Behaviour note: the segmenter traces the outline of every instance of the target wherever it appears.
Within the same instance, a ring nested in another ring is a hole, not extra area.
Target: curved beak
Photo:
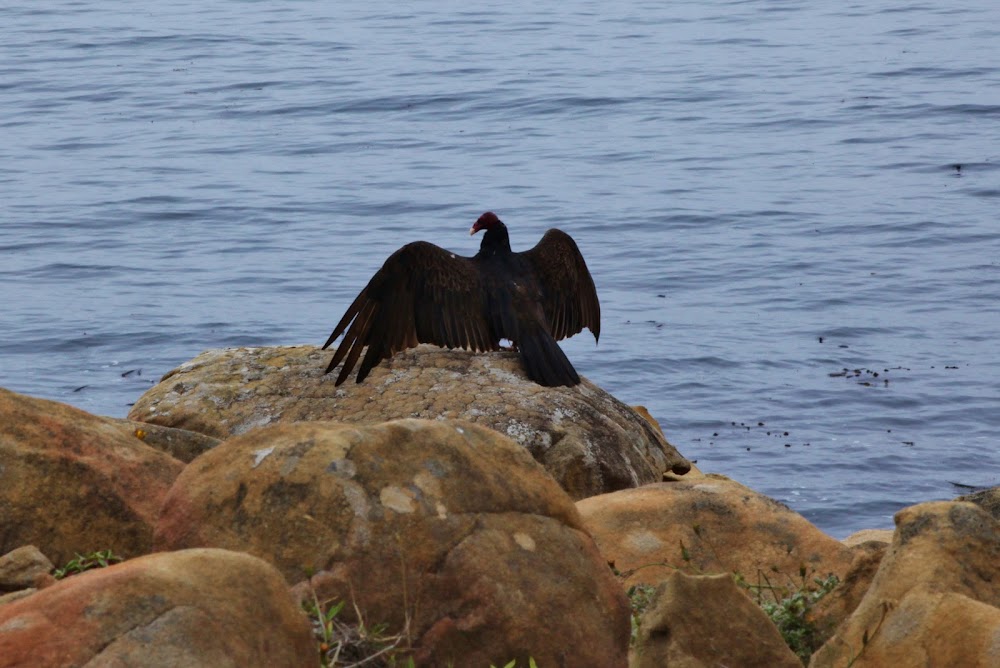
[[[481,229],[476,225],[474,225],[470,228],[469,235],[473,235]]]

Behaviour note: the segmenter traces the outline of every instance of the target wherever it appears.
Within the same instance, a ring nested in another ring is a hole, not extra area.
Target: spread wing
[[[594,283],[583,257],[573,239],[567,234],[557,229],[549,229],[535,247],[521,254],[532,266],[538,278],[543,298],[542,305],[550,326],[553,338],[560,340],[580,332],[586,326],[598,341],[600,332],[600,307]]]
[[[346,333],[327,368],[327,373],[344,361],[335,385],[344,383],[367,346],[356,381],[361,382],[376,365],[399,351],[424,343],[482,351],[499,350],[499,340],[492,330],[487,316],[485,295],[479,269],[472,259],[456,255],[428,242],[414,242],[406,245],[390,256],[349,307],[323,347],[327,348],[342,334]]]

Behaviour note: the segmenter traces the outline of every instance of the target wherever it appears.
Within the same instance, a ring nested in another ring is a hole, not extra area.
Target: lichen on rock
[[[328,353],[311,346],[210,350],[170,372],[134,404],[129,419],[195,431],[222,439],[274,423],[326,420],[368,425],[403,418],[467,420],[494,429],[524,446],[575,499],[661,480],[663,472],[685,473],[691,465],[644,417],[586,379],[576,387],[543,388],[525,377],[515,353],[475,353],[424,346],[404,351],[376,367],[362,384],[350,381],[338,387],[333,374],[323,374]]]

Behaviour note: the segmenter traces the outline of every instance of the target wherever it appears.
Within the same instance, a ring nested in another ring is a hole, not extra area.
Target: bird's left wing
[[[428,242],[415,242],[406,245],[390,256],[349,307],[323,347],[327,348],[342,334],[346,333],[326,371],[330,371],[343,361],[336,383],[341,384],[349,375],[366,347],[366,351],[357,375],[357,382],[361,382],[378,363],[400,351],[425,342],[453,348],[458,347],[481,351],[499,349],[499,341],[491,329],[486,313],[486,301],[478,267],[471,258],[461,257]]]
[[[549,229],[535,247],[520,254],[532,265],[541,286],[544,311],[549,322],[553,338],[560,340],[580,332],[586,326],[598,340],[600,332],[600,306],[592,277],[575,241],[567,234],[557,229]]]

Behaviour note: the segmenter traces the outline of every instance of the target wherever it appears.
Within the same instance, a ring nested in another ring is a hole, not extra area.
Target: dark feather
[[[351,304],[324,345],[324,350],[343,334],[343,338],[325,371],[329,372],[344,362],[335,384],[345,381],[360,359],[356,382],[361,382],[376,365],[400,351],[424,343],[484,352],[498,350],[501,338],[517,344],[528,377],[545,386],[576,385],[580,378],[556,342],[589,327],[597,340],[600,330],[600,309],[593,281],[574,240],[560,230],[549,230],[535,247],[523,253],[511,253],[506,227],[490,212],[480,218],[473,230],[486,229],[478,255],[464,258],[427,242],[410,243],[393,253]]]
[[[327,348],[342,334],[346,333],[327,369],[327,373],[345,361],[336,384],[340,384],[349,376],[360,355],[362,346],[368,347],[358,372],[357,382],[361,382],[378,363],[404,349],[423,343],[469,348],[473,346],[471,338],[456,329],[454,322],[484,320],[485,303],[478,271],[472,258],[460,257],[428,242],[415,242],[405,246],[389,257],[348,309],[322,348]],[[480,345],[490,345],[489,350],[499,350],[499,338],[491,344],[488,340]],[[484,329],[485,322],[480,322],[477,326]]]
[[[542,292],[542,305],[550,324],[552,336],[558,341],[579,333],[585,326],[593,333],[595,340],[599,340],[600,330],[600,307],[594,282],[576,243],[568,234],[557,229],[549,229],[535,247],[520,254],[529,262],[536,273]]]

